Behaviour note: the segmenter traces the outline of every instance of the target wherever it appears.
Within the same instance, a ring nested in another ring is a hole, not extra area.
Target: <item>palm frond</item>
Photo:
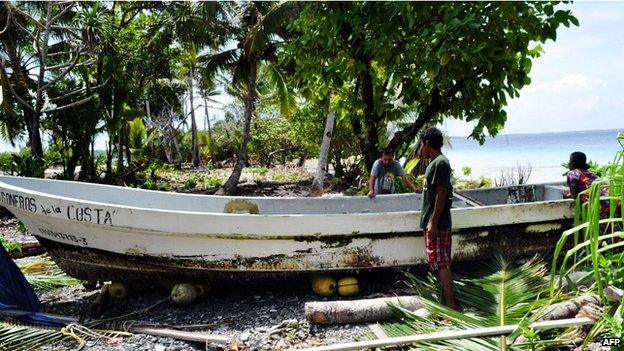
[[[289,90],[284,77],[279,70],[276,65],[269,64],[271,65],[266,65],[268,73],[268,80],[272,88],[275,89],[274,102],[279,108],[282,115],[289,117],[296,107],[295,94]]]
[[[264,16],[262,20],[262,26],[264,27],[264,31],[270,35],[276,34],[280,36],[285,36],[284,23],[290,23],[293,18],[302,10],[302,4],[295,1],[286,1],[272,7]]]
[[[72,324],[62,328],[29,325],[6,321],[0,321],[0,350],[27,350],[38,349],[44,346],[51,346],[66,342],[73,342],[82,347],[87,340],[98,340],[103,338],[131,336],[133,334],[123,332],[100,330],[93,330],[80,325]]]
[[[205,77],[211,77],[220,72],[232,70],[237,64],[240,60],[241,54],[240,49],[236,48],[226,50],[215,54],[203,56],[198,57],[198,61],[203,64],[202,73]]]
[[[456,282],[456,296],[460,303],[468,309],[463,313],[457,312],[437,302],[440,293],[435,278],[431,275],[424,281],[408,275],[409,284],[418,291],[423,305],[435,318],[422,318],[410,311],[394,305],[394,309],[402,318],[402,322],[385,324],[383,329],[393,336],[400,336],[429,333],[442,330],[455,329],[459,330],[513,324],[527,325],[539,316],[534,313],[553,300],[541,298],[547,287],[545,279],[546,269],[540,261],[533,259],[520,266],[512,266],[499,255],[491,264],[482,266],[476,274],[469,277],[459,277]],[[508,340],[512,341],[521,334],[520,330],[507,337],[491,337],[457,340],[450,340],[431,343],[418,343],[418,350],[460,349],[465,350],[499,350],[507,348]],[[539,350],[553,343],[561,343],[562,339],[534,342]]]
[[[29,284],[38,290],[47,291],[51,291],[60,287],[73,286],[80,284],[80,281],[74,278],[69,276],[60,270],[53,261],[46,257],[28,261],[17,262],[18,266],[24,275]]]

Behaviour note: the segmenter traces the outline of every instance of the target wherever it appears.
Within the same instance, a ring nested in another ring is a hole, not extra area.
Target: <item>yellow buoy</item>
[[[334,295],[336,292],[336,286],[337,288],[336,280],[330,276],[320,275],[322,276],[312,276],[312,289],[314,293],[320,296],[325,296],[325,297]]]
[[[338,293],[342,296],[356,296],[359,292],[359,287],[358,283],[357,278],[353,277],[346,277],[341,279],[337,283],[338,289]]]

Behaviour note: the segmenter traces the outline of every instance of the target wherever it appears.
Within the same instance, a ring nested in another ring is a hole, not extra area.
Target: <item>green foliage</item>
[[[581,271],[588,272],[579,282],[585,282],[592,278],[596,282],[590,285],[590,290],[600,295],[605,305],[609,304],[605,297],[603,287],[607,285],[621,286],[624,280],[624,273],[622,273],[624,238],[622,230],[624,218],[623,206],[624,202],[624,133],[618,133],[617,139],[622,149],[617,152],[612,163],[594,169],[601,172],[601,177],[595,180],[590,188],[579,195],[576,201],[575,218],[575,227],[564,231],[555,248],[550,277],[550,290],[551,296],[556,293],[564,278],[572,272]],[[600,334],[606,334],[613,337],[622,337],[622,306],[611,306],[611,307],[593,327],[585,341],[587,343]],[[608,215],[605,219],[601,212],[601,201],[609,200],[610,206]],[[604,184],[609,186],[609,193],[606,197],[601,195]],[[581,203],[581,197],[585,192],[589,198],[586,203]]]
[[[405,167],[404,166],[406,174],[411,174],[414,168],[420,163],[420,159],[416,158],[414,158],[406,162]]]
[[[537,350],[542,350],[554,344],[554,340],[541,340],[538,334],[529,335],[526,325],[536,319],[542,309],[554,300],[541,298],[548,284],[544,280],[547,271],[543,263],[533,259],[519,266],[512,265],[499,256],[490,263],[480,265],[468,276],[459,276],[455,278],[456,297],[466,310],[461,314],[437,302],[443,297],[435,279],[431,273],[426,281],[407,273],[408,282],[417,292],[422,304],[432,315],[427,318],[420,317],[413,312],[398,306],[392,306],[403,321],[383,324],[383,328],[389,336],[401,336],[430,333],[450,329],[469,329],[514,324],[520,324],[521,328],[507,337],[485,337],[459,340],[455,339],[418,343],[418,350],[501,350],[512,344],[519,335],[531,336],[527,342]],[[517,345],[518,349],[524,349],[523,345]]]
[[[203,180],[205,184],[211,187],[220,187],[224,184],[224,180],[220,177],[216,176],[212,176],[206,175]]]
[[[153,180],[149,179],[145,181],[141,186],[142,189],[151,190],[157,190],[158,188],[157,183]]]
[[[572,271],[584,269],[591,272],[596,282],[596,288],[601,296],[603,296],[602,286],[612,274],[611,269],[605,269],[614,256],[614,250],[620,247],[624,247],[624,241],[618,241],[617,237],[624,238],[622,228],[623,212],[617,213],[618,203],[621,212],[624,201],[624,144],[624,133],[618,133],[618,141],[622,147],[616,154],[613,162],[605,166],[603,178],[597,178],[589,189],[579,194],[576,201],[575,218],[575,227],[564,232],[555,249],[555,254],[551,270],[551,295],[555,290],[555,284],[554,277],[557,272],[563,277]],[[601,218],[601,202],[605,200],[609,200],[610,204],[609,218]],[[605,198],[600,195],[605,184],[609,186],[609,195]],[[581,196],[586,193],[590,196],[587,203],[581,203]],[[573,247],[565,252],[564,249],[572,241]],[[562,261],[558,260],[563,253]]]
[[[455,181],[453,185],[456,189],[471,189],[488,188],[493,186],[493,182],[491,179],[484,176],[480,176],[479,179],[457,180],[454,179]]]
[[[196,187],[198,183],[198,180],[196,176],[190,176],[185,182],[184,186],[188,189],[192,189]]]
[[[463,167],[462,168],[462,174],[465,176],[470,176],[472,172],[472,168],[467,166]]]
[[[0,237],[0,242],[7,252],[11,253],[20,252],[22,251],[22,246],[20,243],[16,242],[10,241],[3,237]]]
[[[13,166],[13,154],[10,152],[3,152],[1,153],[0,154],[0,171],[7,173],[11,173],[12,169],[13,169],[12,164]]]
[[[293,72],[291,79],[308,101],[318,102],[325,100],[333,88],[342,100],[336,110],[337,118],[347,120],[354,128],[355,140],[359,141],[368,163],[374,161],[380,148],[388,144],[398,150],[403,143],[411,143],[419,129],[427,123],[435,123],[446,117],[476,122],[471,137],[483,142],[486,133],[494,135],[503,128],[507,115],[504,109],[510,98],[518,97],[520,89],[530,83],[529,75],[533,60],[541,54],[541,43],[556,39],[558,26],[578,25],[570,10],[555,8],[552,3],[524,2],[314,2],[305,4],[301,13],[289,28],[294,38],[284,43],[279,55],[282,67]],[[396,133],[392,140],[385,141],[385,131],[389,122],[406,123],[400,133]]]
[[[171,191],[171,189],[172,189],[170,184],[162,182],[161,182],[159,183],[158,184],[158,190],[163,191]]]
[[[606,322],[606,337],[613,338],[619,338],[620,340],[624,339],[624,305],[620,304],[611,316],[611,314],[605,314],[603,318]],[[621,351],[622,344],[618,347]]]
[[[145,143],[147,136],[147,128],[143,122],[142,118],[134,118],[129,124],[129,144],[130,148],[135,149],[139,149],[143,147]]]
[[[408,186],[402,178],[398,178],[396,179],[395,188],[395,192],[398,193],[409,193],[413,192]],[[425,179],[423,175],[416,176],[408,173],[408,175],[411,179],[418,189],[423,189]]]
[[[255,175],[265,176],[266,175],[269,173],[269,168],[263,166],[261,167],[251,167],[247,169],[248,172]]]
[[[17,225],[17,230],[22,233],[26,233],[28,232],[28,228],[27,225],[20,221],[19,221]]]
[[[29,149],[24,149],[18,154],[12,154],[11,170],[11,174],[15,174],[19,176],[30,177],[43,178],[45,171],[49,165],[44,158],[39,157],[35,155],[31,154]]]

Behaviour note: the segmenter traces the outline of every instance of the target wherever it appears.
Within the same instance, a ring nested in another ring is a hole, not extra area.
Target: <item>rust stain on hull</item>
[[[377,241],[394,238],[423,236],[421,232],[404,233],[362,234],[363,233],[320,237],[315,240],[307,239],[302,241],[319,244],[322,250],[334,250],[338,256],[331,267],[330,263],[317,260],[318,264],[310,265],[318,255],[319,249],[298,250],[288,254],[273,255],[265,257],[236,257],[232,259],[217,260],[206,257],[161,257],[129,254],[125,255],[94,249],[69,245],[39,237],[38,239],[61,269],[72,276],[86,280],[119,280],[176,279],[184,277],[199,278],[211,278],[227,276],[255,276],[327,270],[351,270],[384,268],[398,266],[424,264],[426,259],[415,262],[402,263],[388,258],[393,253],[386,253],[384,257],[376,256],[371,249]],[[518,224],[486,228],[477,228],[463,229],[453,232],[453,241],[454,249],[453,260],[458,261],[480,259],[490,257],[496,252],[500,252],[507,257],[529,256],[535,254],[548,255],[554,248],[563,230],[570,227],[571,220],[547,222],[560,224],[562,229],[552,229],[541,233],[527,232],[527,227],[534,224]],[[370,245],[349,247],[357,239],[369,239]]]

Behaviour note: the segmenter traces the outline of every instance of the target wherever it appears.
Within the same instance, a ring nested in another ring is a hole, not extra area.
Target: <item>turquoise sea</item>
[[[582,131],[555,133],[533,134],[514,134],[508,135],[500,134],[493,138],[488,138],[483,145],[479,145],[476,141],[462,137],[450,137],[451,147],[442,150],[448,157],[457,176],[461,177],[461,167],[472,167],[472,177],[484,176],[494,179],[500,178],[502,172],[508,172],[520,165],[524,167],[531,165],[532,172],[528,182],[533,183],[564,180],[563,174],[565,170],[561,165],[562,162],[568,162],[569,154],[575,151],[583,151],[589,159],[602,164],[612,161],[616,152],[622,149],[616,140],[617,133],[624,130],[602,130],[598,131]]]

